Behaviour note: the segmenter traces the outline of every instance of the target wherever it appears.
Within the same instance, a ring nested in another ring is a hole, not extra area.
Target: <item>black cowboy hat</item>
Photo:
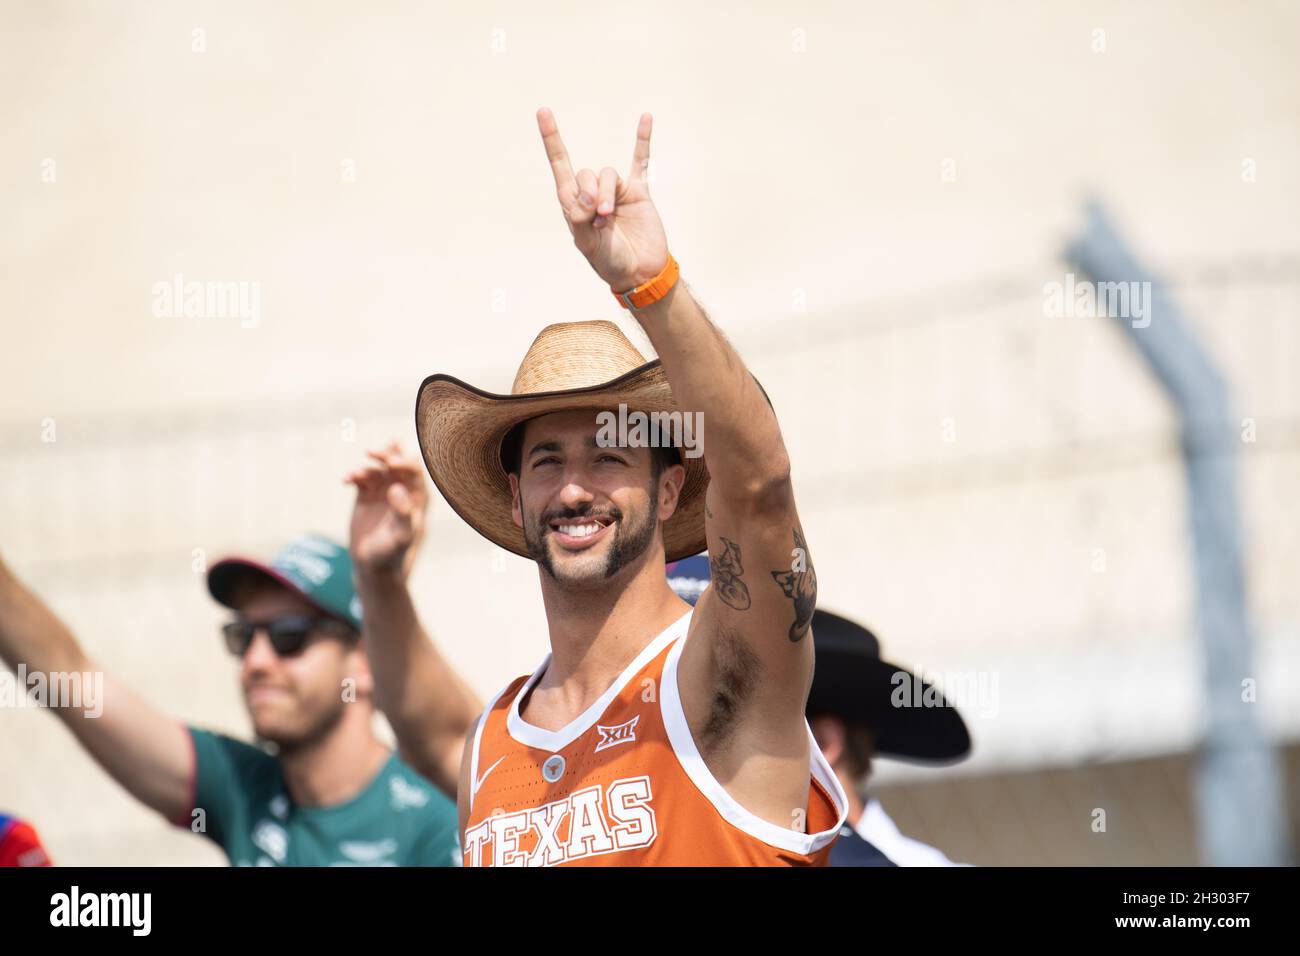
[[[869,629],[832,612],[816,609],[812,621],[815,652],[815,671],[806,709],[808,717],[829,714],[872,730],[876,754],[919,761],[956,762],[967,756],[972,748],[968,730],[956,707],[947,703],[938,689],[900,666],[881,660],[879,641]],[[693,605],[709,583],[708,557],[697,555],[667,565],[668,580],[678,594]],[[895,706],[894,697],[905,697],[910,706]],[[916,703],[918,696],[925,706]]]
[[[968,755],[972,746],[967,728],[957,709],[945,700],[939,690],[902,667],[881,659],[878,639],[866,628],[835,613],[816,609],[812,619],[815,653],[815,670],[806,710],[810,717],[828,713],[851,723],[863,724],[872,731],[877,754],[918,760],[947,762],[960,760]],[[905,699],[911,706],[896,706],[895,697]]]

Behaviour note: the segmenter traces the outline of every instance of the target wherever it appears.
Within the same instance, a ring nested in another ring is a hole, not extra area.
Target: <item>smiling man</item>
[[[239,683],[259,746],[195,727],[161,712],[126,687],[106,677],[102,713],[96,716],[67,706],[55,710],[89,754],[133,796],[169,820],[215,841],[235,866],[400,865],[453,866],[459,862],[454,808],[450,800],[403,762],[373,732],[372,676],[361,640],[361,607],[352,584],[352,565],[346,550],[321,536],[303,536],[267,563],[236,557],[216,563],[208,573],[211,596],[234,613],[223,629],[224,644],[239,661]],[[64,624],[0,562],[0,657],[11,666],[52,673],[98,671]]]
[[[641,116],[628,178],[609,168],[574,172],[551,112],[543,108],[537,117],[566,224],[589,265],[645,330],[660,359],[648,362],[611,322],[580,322],[549,326],[533,341],[506,396],[484,392],[445,374],[424,381],[417,400],[417,429],[426,466],[443,495],[461,517],[496,544],[536,561],[552,651],[533,674],[513,679],[487,706],[467,746],[458,790],[466,865],[823,865],[845,815],[845,794],[812,739],[804,714],[813,661],[810,627],[817,583],[795,507],[789,463],[775,415],[756,381],[680,280],[646,182],[652,118]],[[702,457],[637,443],[612,444],[601,422],[622,405],[639,412],[700,415],[708,428]],[[706,544],[715,561],[715,583],[693,611],[664,581],[664,562],[700,551]]]

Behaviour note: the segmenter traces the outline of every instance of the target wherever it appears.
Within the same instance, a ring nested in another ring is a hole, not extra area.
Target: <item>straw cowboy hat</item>
[[[679,411],[659,360],[648,361],[611,321],[588,321],[549,325],[537,336],[521,362],[509,395],[496,394],[479,389],[447,374],[435,374],[423,380],[416,400],[416,429],[424,462],[436,486],[455,512],[480,534],[507,550],[529,558],[522,530],[512,521],[512,501],[506,469],[501,459],[501,442],[515,425],[538,416],[570,410],[615,411],[624,402],[629,410],[649,413]],[[704,499],[709,479],[703,456],[681,458],[687,474],[676,512],[662,526],[667,560],[675,560],[705,549]]]

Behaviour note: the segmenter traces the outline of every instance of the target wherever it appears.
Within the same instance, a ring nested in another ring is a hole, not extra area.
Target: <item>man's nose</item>
[[[265,672],[275,665],[278,658],[264,627],[259,627],[254,632],[251,640],[243,655],[242,666],[245,673]]]
[[[560,493],[560,501],[567,508],[573,510],[581,510],[595,499],[593,495],[579,479],[570,475]]]

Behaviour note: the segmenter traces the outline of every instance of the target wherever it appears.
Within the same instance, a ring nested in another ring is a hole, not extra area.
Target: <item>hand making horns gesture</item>
[[[647,178],[652,117],[648,112],[640,115],[631,168],[625,180],[611,167],[605,167],[597,174],[587,167],[575,174],[552,112],[543,106],[537,113],[538,125],[554,175],[558,198],[575,243],[596,272],[616,292],[628,291],[654,278],[668,261],[668,247],[662,222],[649,194]]]

